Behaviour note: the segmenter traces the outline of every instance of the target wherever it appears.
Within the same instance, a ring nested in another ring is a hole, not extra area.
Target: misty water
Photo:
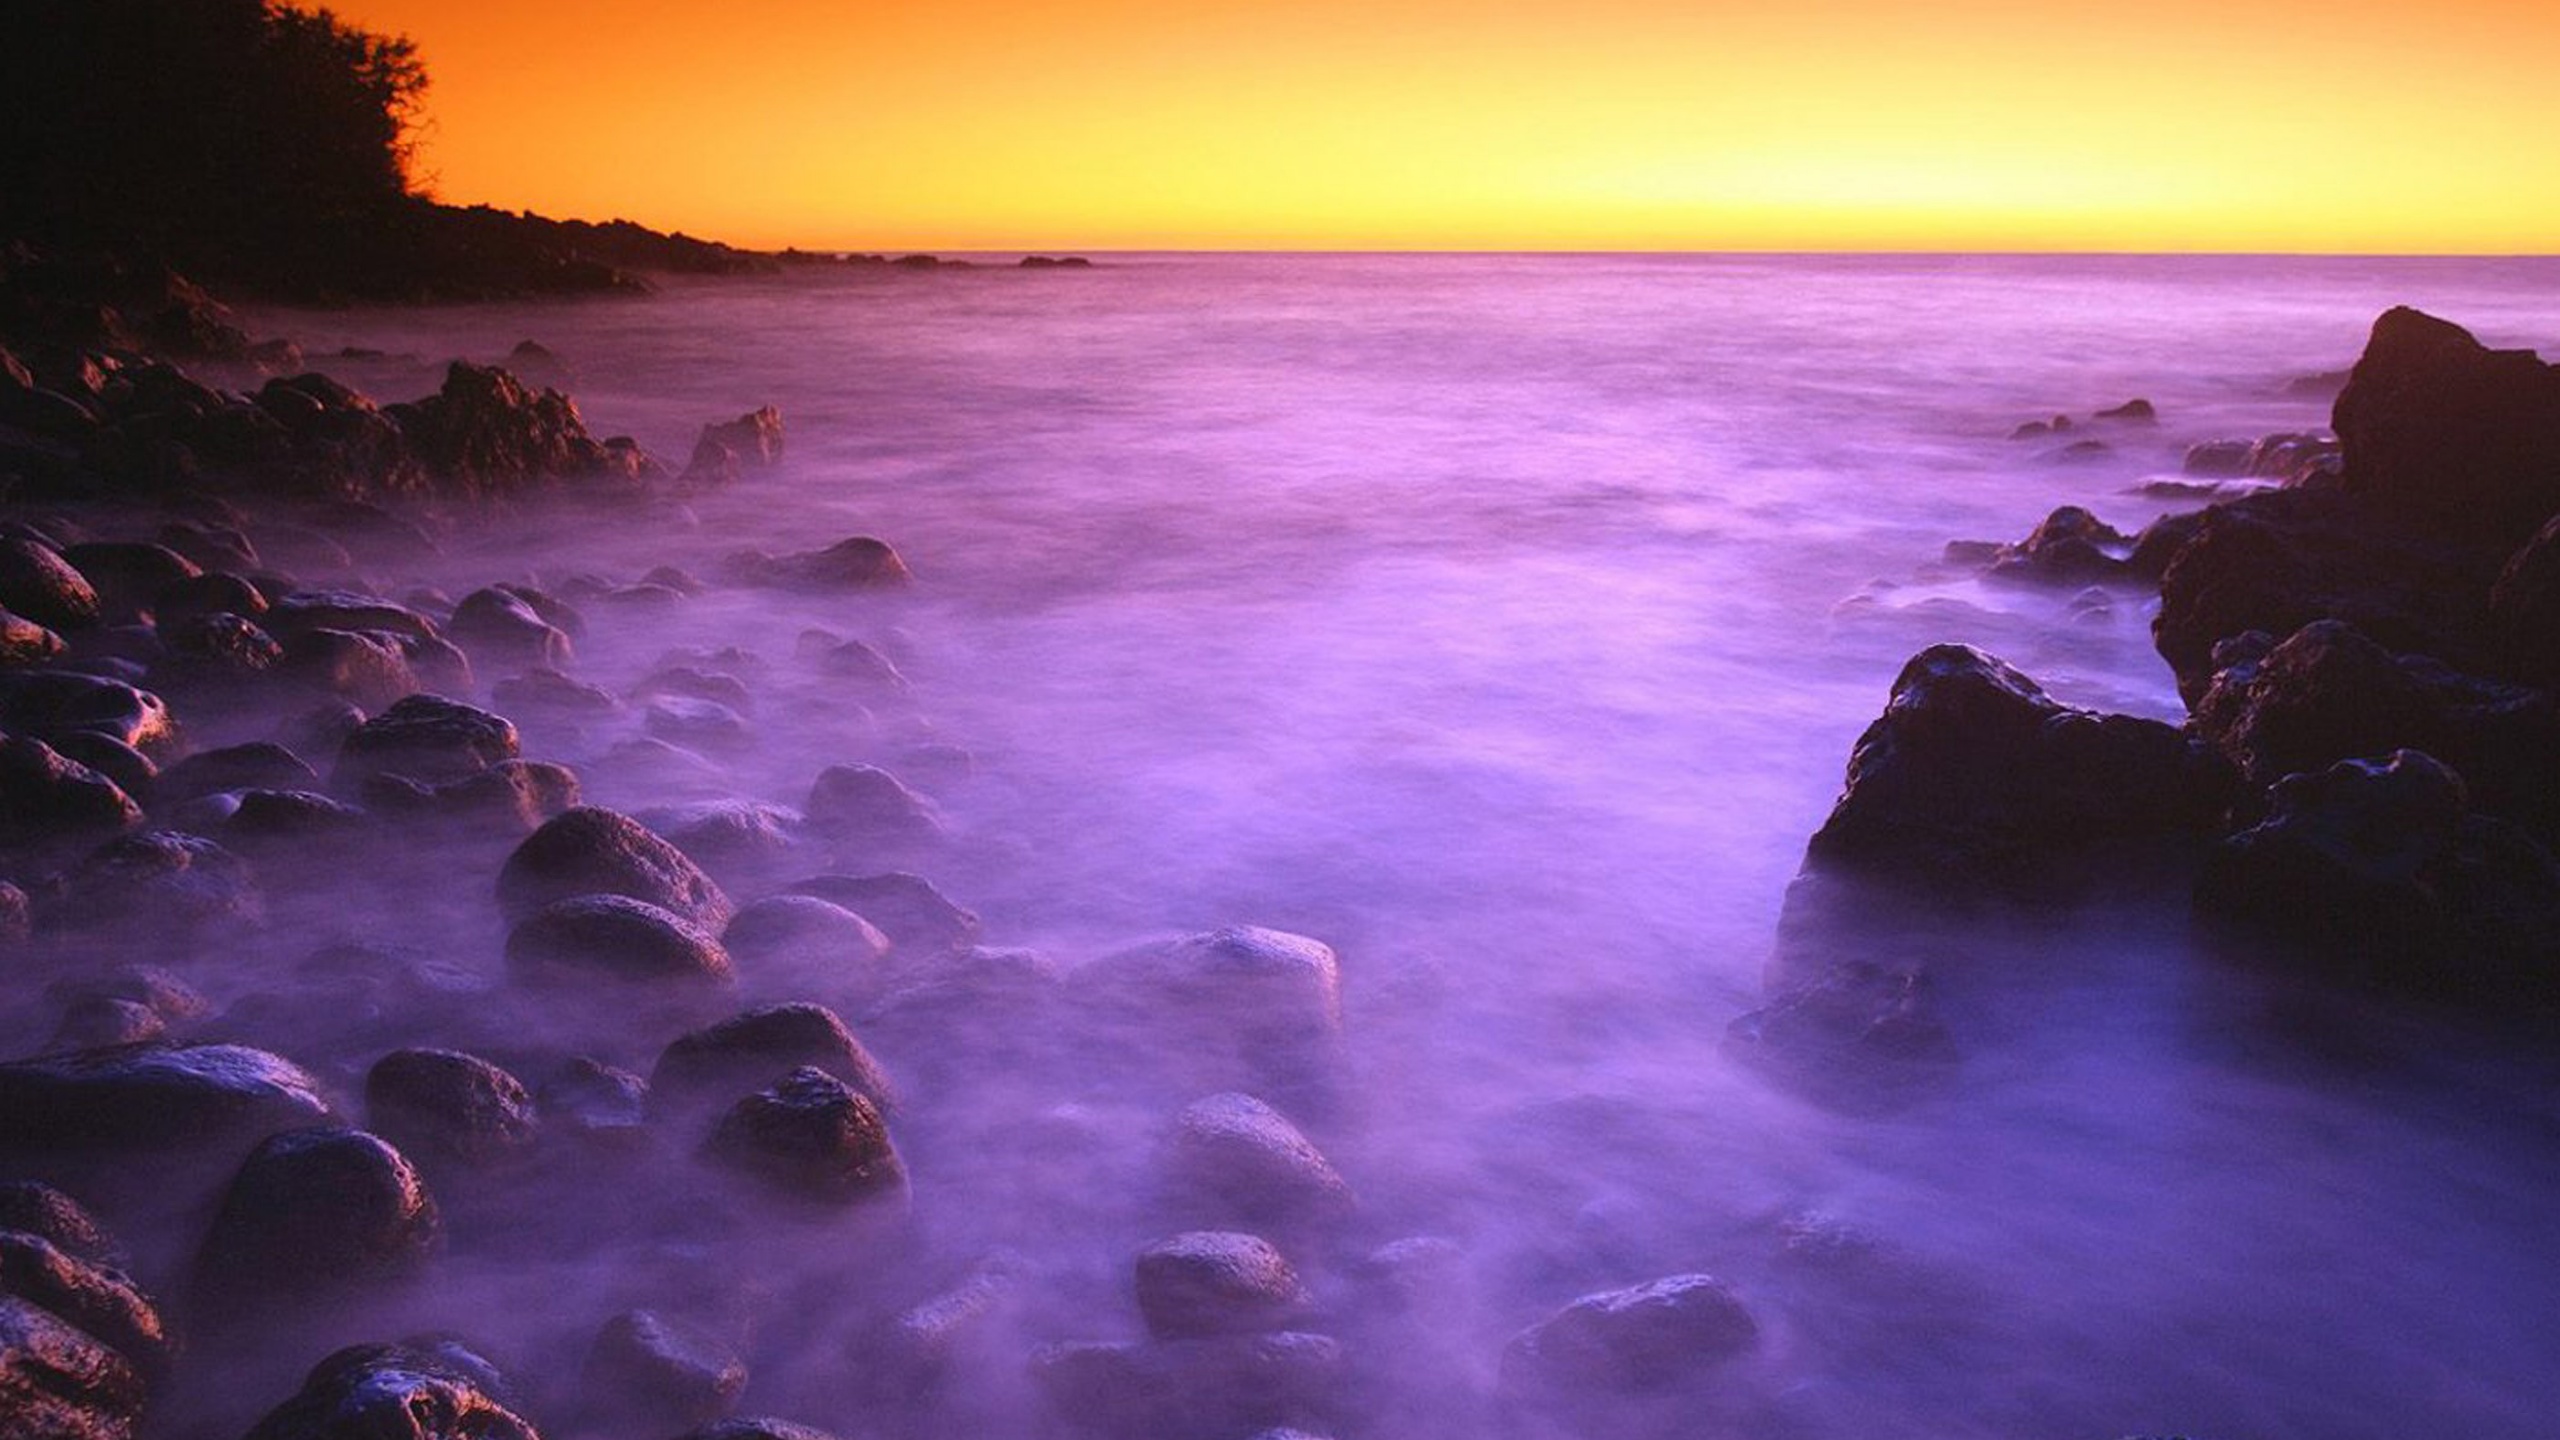
[[[627,810],[726,796],[798,805],[821,767],[862,758],[901,770],[940,806],[953,838],[912,864],[984,919],[982,941],[1078,966],[1145,937],[1250,923],[1320,938],[1341,955],[1344,1050],[1320,1093],[1278,1096],[1359,1193],[1358,1218],[1292,1256],[1357,1353],[1361,1401],[1342,1431],[1404,1438],[1490,1434],[1503,1341],[1580,1294],[1692,1270],[1731,1280],[1761,1325],[1760,1344],[1660,1433],[1809,1436],[2541,1437],[2558,1413],[2560,1117],[2549,1059],[2447,1021],[2297,1010],[2280,980],[2203,953],[2174,892],[1982,922],[1944,975],[1962,1066],[1907,1103],[1843,1112],[1775,1085],[1724,1054],[1725,1025],[1758,1003],[1789,882],[1897,668],[1923,645],[1964,640],[2007,658],[2069,703],[2176,719],[2143,592],[1998,588],[1939,560],[1949,539],[2015,539],[2067,502],[2129,531],[2182,502],[2141,494],[2194,441],[2324,426],[2328,399],[2288,384],[2348,364],[2383,307],[2415,303],[2500,344],[2560,348],[2560,267],[2500,261],[1122,256],[1085,271],[838,271],[668,284],[646,300],[254,316],[377,397],[424,393],[450,356],[492,361],[538,340],[593,426],[681,459],[701,421],[775,403],[790,426],[786,464],[672,508],[465,543],[381,569],[384,588],[719,568],[724,553],[886,537],[918,577],[895,602],[724,588],[648,609],[592,604],[579,674],[620,692],[688,646],[755,689],[752,736],[686,759],[616,749],[640,723],[525,730],[528,754],[576,764],[593,800]],[[455,1253],[421,1292],[193,1385],[207,1434],[274,1401],[331,1344],[447,1325],[534,1371],[563,1369],[615,1308],[693,1308],[740,1339],[755,1374],[742,1409],[868,1435],[873,1402],[850,1374],[862,1327],[959,1284],[991,1252],[1024,1278],[918,1427],[949,1436],[1042,1433],[1023,1358],[1042,1342],[1137,1338],[1128,1258],[1172,1228],[1151,1197],[1152,1148],[1174,1109],[1234,1077],[1124,1084],[1131,1044],[1052,1021],[971,1045],[849,1016],[898,1082],[915,1219],[891,1240],[758,1227],[752,1263],[658,1214],[688,1205],[679,1164],[572,1191],[462,1197]],[[496,1000],[486,1030],[402,1036],[532,1061],[579,1048],[642,1070],[680,1025]],[[430,941],[462,967],[499,971],[486,874],[454,877],[449,911],[329,919]],[[912,693],[862,708],[794,662],[808,626],[870,640],[898,658]],[[283,1006],[234,1031],[347,1076],[371,1056]],[[1424,1235],[1448,1242],[1406,1314],[1379,1319],[1371,1251]],[[2060,412],[2111,453],[2073,462],[2012,427]],[[718,1297],[704,1270],[756,1272],[764,1308]],[[2087,419],[2136,395],[2159,407],[2154,428]],[[796,976],[742,976],[749,998],[789,998]]]

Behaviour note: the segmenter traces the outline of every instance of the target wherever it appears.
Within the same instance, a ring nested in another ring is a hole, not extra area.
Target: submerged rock
[[[1135,1296],[1150,1333],[1160,1340],[1286,1329],[1308,1307],[1308,1296],[1295,1270],[1277,1248],[1259,1236],[1229,1231],[1191,1231],[1157,1241],[1140,1252],[1134,1267]]]
[[[589,1350],[581,1374],[580,1389],[589,1418],[609,1424],[656,1427],[651,1433],[721,1419],[733,1408],[749,1377],[744,1362],[728,1347],[688,1325],[651,1310],[631,1310],[616,1316],[602,1328]]]
[[[517,920],[552,902],[574,896],[619,894],[672,912],[688,922],[717,931],[734,913],[726,895],[691,859],[638,822],[613,811],[583,806],[568,810],[543,825],[512,852],[498,878],[497,891],[502,912]]]
[[[619,895],[577,895],[546,906],[521,920],[506,941],[508,965],[521,976],[540,983],[572,982],[588,977],[637,984],[671,984],[690,988],[725,989],[734,981],[729,959],[719,942],[707,931],[660,907]]]
[[[837,1208],[887,1201],[904,1207],[907,1177],[879,1111],[870,1100],[823,1070],[802,1066],[769,1089],[737,1102],[706,1143],[705,1153],[723,1167],[750,1178],[780,1196]]]
[[[1814,978],[1782,989],[1760,1008],[1735,1019],[1727,1029],[1727,1050],[1835,1099],[1861,1103],[1880,1099],[1957,1059],[1956,1049],[1936,1005],[1927,974],[1855,960],[1834,965]]]
[[[438,1210],[415,1166],[388,1142],[359,1130],[318,1128],[289,1131],[271,1137],[253,1152],[232,1180],[199,1255],[197,1276],[206,1293],[233,1307],[309,1301],[361,1292],[412,1278],[422,1270],[441,1237]]]
[[[401,1345],[367,1344],[339,1350],[314,1367],[299,1393],[265,1416],[243,1440],[541,1440],[535,1428],[492,1394],[482,1368],[460,1364],[444,1353]]]
[[[1533,1397],[1584,1395],[1653,1390],[1696,1382],[1757,1344],[1758,1326],[1729,1285],[1707,1274],[1685,1274],[1582,1298],[1511,1340],[1502,1357],[1503,1384]]]

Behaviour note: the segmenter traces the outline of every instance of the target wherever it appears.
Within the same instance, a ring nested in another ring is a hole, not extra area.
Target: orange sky
[[[751,245],[825,248],[2114,249],[2550,253],[2560,244],[2560,4],[2544,0],[2176,0],[1761,0],[1733,7],[1700,0],[993,0],[969,7],[798,0],[349,0],[341,16],[417,40],[433,77],[423,167],[441,198],[586,218],[624,217]]]

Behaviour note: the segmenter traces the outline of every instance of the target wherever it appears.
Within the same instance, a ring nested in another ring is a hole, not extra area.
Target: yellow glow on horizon
[[[1943,1],[1807,0],[1723,12],[1657,0],[1371,0],[1252,5],[1103,0],[1071,7],[1003,0],[968,12],[809,0],[738,0],[722,8],[558,0],[531,7],[474,0],[356,0],[342,15],[417,40],[433,77],[422,158],[441,198],[590,218],[622,217],[751,245],[875,249],[1149,248],[1516,249],[2011,249],[2548,252],[2560,247],[2559,13],[2539,0],[2457,0],[2449,13],[2355,8],[2345,0]]]

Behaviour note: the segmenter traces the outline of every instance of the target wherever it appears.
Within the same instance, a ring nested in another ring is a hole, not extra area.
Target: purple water
[[[2560,1257],[2547,1210],[2560,1189],[2559,1096],[2548,1061],[2431,1029],[2349,1056],[2262,1018],[2281,997],[2196,955],[2173,904],[1986,932],[1978,970],[1957,980],[1968,1062],[1949,1091],[1885,1116],[1843,1117],[1770,1087],[1720,1054],[1723,1025],[1756,1002],[1785,887],[1895,669],[1922,645],[1965,640],[2007,657],[2069,702],[2175,718],[2175,688],[2148,644],[2146,597],[1991,588],[1936,561],[1950,538],[2016,539],[2063,502],[2133,531],[2174,503],[2134,494],[2198,440],[2324,426],[2328,402],[2287,382],[2348,364],[2380,309],[2414,303],[2500,344],[2560,349],[2560,262],[2479,260],[1123,256],[1088,272],[863,272],[685,283],[646,301],[259,316],[318,356],[355,344],[417,359],[323,364],[385,399],[426,391],[445,357],[494,360],[528,337],[558,352],[589,422],[680,460],[699,422],[773,402],[790,425],[788,465],[692,504],[695,519],[452,556],[408,579],[477,585],[494,565],[621,575],[869,533],[892,540],[921,581],[896,610],[721,590],[586,647],[587,674],[618,686],[670,647],[741,645],[781,660],[806,624],[895,640],[933,735],[974,752],[978,773],[936,792],[962,841],[935,879],[986,916],[990,943],[1036,947],[1071,965],[1147,934],[1247,921],[1321,937],[1343,953],[1355,1117],[1319,1135],[1364,1196],[1374,1238],[1436,1233],[1460,1242],[1465,1285],[1445,1324],[1468,1400],[1389,1394],[1381,1435],[1476,1435],[1501,1338],[1584,1291],[1696,1268],[1733,1278],[1765,1325],[1743,1432],[1812,1436],[2543,1437],[2560,1411]],[[1145,1234],[1107,1197],[1059,1221],[997,1157],[916,1176],[929,1245],[955,1258],[1001,1242],[1030,1255],[1056,1300],[1022,1341],[1136,1334],[1116,1278]],[[604,736],[559,751],[610,805],[725,793],[797,804],[815,770],[881,739],[819,690],[760,712],[757,743],[686,783],[616,775]],[[1811,1215],[1876,1238],[1887,1277],[1840,1290],[1788,1263],[1782,1237]],[[971,1134],[1076,1098],[1030,1076],[982,1075],[923,1111]],[[2011,427],[2061,411],[2113,453],[2071,464]],[[987,1434],[1027,1431],[1036,1403],[992,1361]],[[2158,427],[2089,425],[2088,415],[2138,395],[2159,407]],[[1134,1144],[1152,1116],[1103,1112]]]

